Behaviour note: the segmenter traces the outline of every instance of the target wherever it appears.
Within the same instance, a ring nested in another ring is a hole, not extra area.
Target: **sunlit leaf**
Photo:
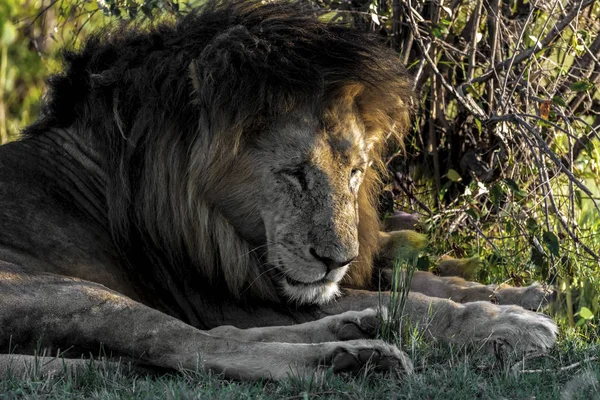
[[[371,14],[371,18],[374,24],[376,24],[378,27],[380,24],[380,22],[377,14],[373,13]]]
[[[480,120],[478,118],[474,117],[474,120],[478,130],[479,135],[480,134],[482,134],[482,124]]]
[[[532,35],[529,35],[528,37],[533,43],[533,45],[541,49],[542,47],[542,46],[538,38]]]
[[[5,20],[4,25],[2,32],[1,41],[2,44],[7,46],[12,44],[15,40],[17,37],[17,32],[15,27],[10,21],[6,21]]]
[[[584,319],[587,320],[593,319],[594,317],[593,313],[589,308],[585,307],[581,307],[581,308],[579,311],[579,316]]]
[[[453,169],[449,169],[447,173],[447,178],[454,182],[458,182],[462,179],[460,175],[457,171]]]

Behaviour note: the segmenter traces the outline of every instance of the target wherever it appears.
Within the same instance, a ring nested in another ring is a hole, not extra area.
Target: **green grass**
[[[453,346],[437,343],[424,343],[416,336],[408,339],[404,348],[412,358],[416,371],[412,376],[385,376],[366,371],[357,377],[335,376],[329,371],[323,375],[306,378],[295,376],[280,382],[237,382],[224,380],[215,375],[194,371],[152,376],[105,367],[87,366],[83,370],[46,377],[28,373],[23,376],[0,376],[0,398],[45,398],[49,399],[88,398],[162,399],[221,398],[269,398],[292,399],[318,398],[337,399],[385,399],[389,398],[434,399],[465,399],[472,398],[495,399],[587,399],[600,397],[600,362],[590,358],[600,356],[599,344],[582,341],[572,330],[563,331],[557,346],[550,354],[527,360],[500,360],[481,349]]]
[[[0,398],[26,398],[67,399],[71,398],[180,399],[238,399],[242,398],[311,399],[472,399],[581,399],[600,398],[600,339],[593,325],[571,328],[562,323],[558,342],[550,353],[525,359],[511,358],[502,359],[493,354],[488,353],[485,344],[462,346],[424,340],[421,333],[403,323],[403,304],[416,262],[397,262],[393,287],[392,304],[388,304],[387,318],[383,320],[380,336],[402,348],[415,364],[415,374],[408,376],[375,374],[367,368],[357,376],[336,376],[330,371],[322,371],[310,377],[301,377],[291,373],[288,379],[278,382],[240,382],[225,380],[216,375],[199,371],[187,371],[158,375],[143,374],[107,363],[90,363],[79,369],[64,369],[63,373],[48,377],[34,372],[35,368],[19,375],[0,376]],[[401,269],[409,272],[405,275],[399,273]]]

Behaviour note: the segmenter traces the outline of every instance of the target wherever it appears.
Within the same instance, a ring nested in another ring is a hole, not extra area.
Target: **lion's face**
[[[290,117],[278,122],[257,144],[259,169],[262,177],[262,203],[259,207],[265,229],[268,263],[272,269],[271,275],[285,296],[300,303],[324,303],[339,294],[338,284],[359,252],[358,231],[358,193],[368,162],[369,147],[364,136],[364,127],[350,112],[330,124],[324,124],[305,117]]]

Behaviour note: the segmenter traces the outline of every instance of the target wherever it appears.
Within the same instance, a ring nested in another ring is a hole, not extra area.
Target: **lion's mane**
[[[340,103],[351,102],[359,111],[374,147],[372,158],[375,162],[360,191],[360,261],[352,266],[345,283],[364,287],[370,280],[373,254],[376,249],[379,225],[374,206],[378,184],[378,173],[385,142],[399,143],[408,124],[412,101],[407,75],[397,59],[375,36],[319,20],[315,10],[287,2],[216,1],[177,20],[150,27],[128,26],[93,36],[78,50],[64,52],[65,73],[51,77],[42,118],[24,133],[29,136],[56,127],[73,129],[80,136],[82,147],[92,148],[106,181],[97,176],[89,176],[103,187],[103,204],[96,204],[107,218],[99,224],[110,234],[132,279],[138,282],[141,297],[198,326],[203,320],[189,305],[185,297],[213,298],[216,302],[241,298],[278,301],[278,294],[261,268],[260,251],[237,233],[206,195],[217,185],[227,185],[220,172],[235,160],[249,138],[260,133],[273,119],[294,109],[328,110]],[[93,175],[92,169],[81,173]]]

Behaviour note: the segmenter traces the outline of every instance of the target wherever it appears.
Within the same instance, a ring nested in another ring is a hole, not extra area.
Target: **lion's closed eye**
[[[305,172],[302,168],[292,168],[283,170],[279,173],[285,180],[289,182],[299,190],[302,191],[306,191],[308,188],[308,183]]]

